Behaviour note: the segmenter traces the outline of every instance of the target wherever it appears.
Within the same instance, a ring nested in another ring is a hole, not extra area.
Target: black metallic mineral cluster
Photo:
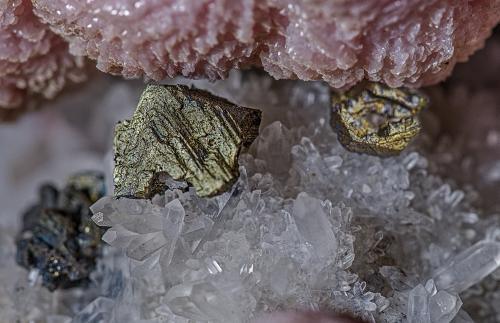
[[[102,233],[101,229],[92,222],[89,207],[105,194],[104,176],[97,172],[83,172],[71,176],[63,189],[59,191],[53,184],[43,184],[39,190],[39,201],[25,212],[23,216],[23,228],[17,239],[17,263],[41,278],[42,285],[52,291],[59,288],[70,288],[87,284],[89,275],[95,266],[96,258],[100,252],[100,244]]]

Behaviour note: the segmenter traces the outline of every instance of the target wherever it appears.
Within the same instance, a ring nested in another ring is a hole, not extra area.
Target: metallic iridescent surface
[[[114,182],[115,186],[115,195],[142,198],[150,198],[166,189],[165,178],[169,177],[177,181],[185,181],[196,189],[198,195],[203,197],[216,195],[228,189],[238,177],[238,157],[241,149],[250,145],[258,134],[261,116],[260,111],[237,106],[223,99],[214,96],[207,92],[178,85],[149,85],[143,93],[132,119],[121,122],[116,126],[114,142],[115,156]]]
[[[379,83],[369,83],[340,94],[332,94],[332,114],[331,123],[338,136],[339,140],[346,149],[350,151],[382,156],[394,155],[401,152],[419,132],[421,127],[418,117],[419,112],[428,105],[428,99],[418,92],[413,90],[401,88],[395,89]]]
[[[88,280],[88,276],[95,266],[95,259],[99,253],[102,230],[92,222],[89,207],[105,194],[104,178],[102,174],[95,172],[81,172],[70,177],[64,189],[60,191],[52,185],[46,183],[40,187],[38,203],[30,208],[23,216],[23,229],[18,238],[17,245],[17,260],[18,264],[37,273],[41,278],[42,284],[50,290],[84,285]]]

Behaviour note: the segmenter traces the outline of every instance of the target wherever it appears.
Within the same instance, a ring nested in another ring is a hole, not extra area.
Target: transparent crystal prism
[[[131,241],[127,247],[126,251],[126,255],[131,258],[136,260],[141,261],[145,259],[155,252],[159,250],[169,242],[164,235],[160,232],[154,232],[156,233],[151,233],[140,235],[136,237]]]
[[[166,241],[167,247],[166,251],[163,256],[163,262],[164,266],[170,264],[174,251],[176,245],[183,228],[184,224],[185,216],[185,212],[183,207],[178,199],[176,199],[168,203],[165,207],[165,215],[163,219],[162,228],[163,236]]]
[[[431,319],[429,305],[429,300],[430,294],[423,285],[420,284],[410,291],[408,298],[408,308],[407,315],[408,323],[431,323]]]
[[[187,217],[181,234],[181,240],[185,248],[190,251],[194,252],[202,240],[210,231],[215,221],[203,215],[196,216]]]
[[[453,291],[459,293],[467,289],[480,281],[495,270],[500,266],[500,243],[493,241],[484,240],[479,242],[455,256],[444,266],[438,269],[434,275],[434,280],[438,289],[442,290]]]
[[[331,224],[328,219],[327,215],[322,206],[320,200],[310,197],[305,193],[300,193],[294,203],[292,212],[293,218],[301,235],[307,243],[308,243],[314,248],[315,252],[318,257],[327,257],[336,254],[338,244]]]
[[[238,314],[239,312],[229,297],[216,288],[211,283],[201,282],[190,284],[183,284],[172,287],[168,292],[166,296],[166,300],[169,306],[175,314],[198,321],[208,321],[234,323],[242,322]]]
[[[108,298],[102,297],[98,297],[88,305],[73,318],[72,323],[94,323],[111,322],[111,310],[114,304],[114,301]]]
[[[460,309],[462,302],[458,295],[454,295],[446,291],[440,290],[432,297],[429,305],[430,311],[431,322],[436,323],[449,323],[453,319]]]

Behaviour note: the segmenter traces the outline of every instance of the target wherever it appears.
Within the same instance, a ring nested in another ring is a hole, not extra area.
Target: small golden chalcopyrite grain
[[[381,156],[387,156],[399,154],[419,132],[421,127],[418,116],[420,111],[427,106],[428,102],[427,98],[418,92],[413,90],[401,88],[394,89],[378,83],[368,83],[344,93],[332,94],[332,114],[331,123],[338,136],[339,141],[349,151]]]
[[[184,181],[193,186],[199,196],[206,197],[219,194],[231,187],[239,175],[238,168],[238,157],[241,149],[249,146],[258,135],[261,116],[261,111],[237,106],[207,92],[178,85],[149,85],[143,93],[132,119],[118,123],[115,129],[114,145],[115,155],[114,183],[116,196],[126,196],[140,198],[150,198],[165,190],[165,178],[169,177],[178,181]]]

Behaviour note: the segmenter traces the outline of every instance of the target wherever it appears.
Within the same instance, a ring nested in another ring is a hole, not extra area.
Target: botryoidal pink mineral
[[[189,77],[214,79],[225,77],[230,69],[255,66],[263,68],[276,78],[296,78],[306,80],[323,80],[336,88],[347,88],[364,79],[383,82],[394,87],[403,86],[417,87],[438,82],[448,76],[456,63],[462,61],[483,45],[491,30],[500,21],[500,0],[428,0],[368,0],[362,1],[322,0],[101,0],[0,0],[0,108],[27,107],[26,98],[33,95],[51,98],[61,90],[68,79],[77,81],[81,79],[82,56],[87,56],[97,61],[99,70],[129,78],[143,77],[159,80],[180,75]],[[0,118],[14,110],[0,109]],[[70,55],[62,38],[69,42]]]
[[[70,42],[71,53],[96,59],[98,69],[131,78],[144,76],[158,80],[179,75],[196,78],[206,77],[213,79],[224,77],[231,68],[261,66],[275,78],[297,78],[305,80],[323,80],[336,88],[350,87],[363,79],[384,82],[393,87],[404,85],[414,87],[436,83],[448,76],[456,63],[465,60],[477,49],[483,46],[483,42],[500,19],[500,0],[401,0],[368,0],[362,1],[322,0],[102,0],[33,0],[36,14]]]
[[[35,95],[47,98],[52,98],[61,90],[68,79],[79,82],[83,77],[82,69],[83,59],[69,54],[67,43],[60,37],[55,34],[34,15],[30,0],[0,0],[0,120],[16,113],[15,108],[19,111],[21,107],[28,108],[27,97]]]

